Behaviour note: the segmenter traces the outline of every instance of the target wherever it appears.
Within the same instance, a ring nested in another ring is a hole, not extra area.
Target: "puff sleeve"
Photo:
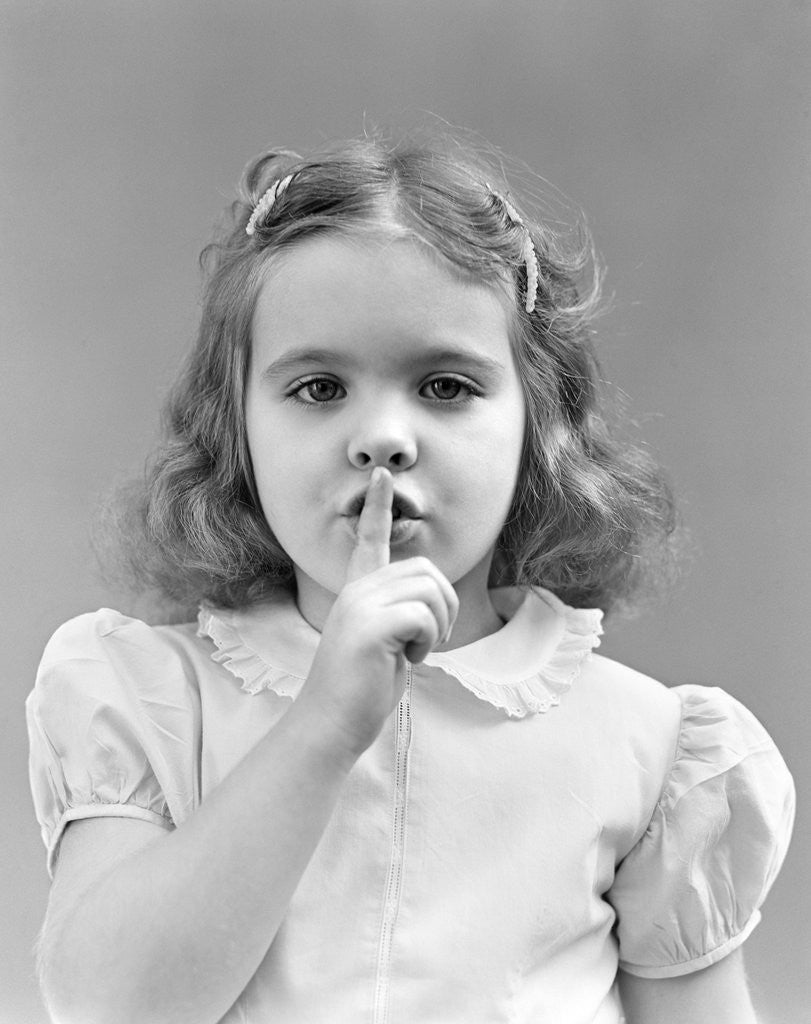
[[[190,696],[181,659],[157,630],[107,609],[81,616],[60,627],[45,648],[34,689],[25,703],[30,746],[29,771],[33,800],[52,876],[61,835],[70,820],[97,816],[137,817],[169,829],[187,814],[193,799],[193,784],[184,766],[191,762],[195,720],[199,712]]]
[[[619,865],[613,884],[606,897],[616,910],[620,965],[628,973],[647,978],[673,977],[697,971],[720,960],[741,945],[760,920],[759,909],[780,868],[789,843],[794,815],[794,789],[790,774],[770,737],[750,711],[720,689],[689,685],[674,688],[681,702],[682,714],[678,745],[672,767],[646,832]]]

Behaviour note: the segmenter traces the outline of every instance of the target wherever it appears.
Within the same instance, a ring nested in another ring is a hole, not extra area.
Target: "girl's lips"
[[[418,520],[422,517],[419,509],[415,503],[405,495],[395,490],[392,505],[392,512],[395,522],[401,519]],[[346,506],[343,514],[349,518],[356,519],[360,514],[365,503],[366,493],[366,487],[354,496]]]
[[[418,530],[423,517],[420,510],[413,500],[395,489],[392,502],[392,523],[389,543],[393,546],[406,543],[414,537]],[[343,516],[347,521],[351,530],[353,537],[357,537],[358,522],[365,503],[367,487],[356,494],[344,507]]]
[[[401,543],[405,543],[414,537],[420,526],[421,520],[417,518],[401,518],[393,520],[390,538],[390,544],[395,545]]]
[[[407,542],[413,538],[419,528],[422,521],[420,518],[401,517],[397,519],[393,519],[390,534],[390,544],[394,545]],[[356,538],[359,519],[359,515],[345,517],[350,527],[352,533]]]

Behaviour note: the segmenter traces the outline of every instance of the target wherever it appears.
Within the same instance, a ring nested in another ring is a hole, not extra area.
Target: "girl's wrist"
[[[296,729],[299,734],[301,744],[323,757],[339,772],[348,772],[375,737],[366,742],[353,730],[346,727],[329,714],[320,701],[308,691],[306,685],[287,713],[288,725]]]

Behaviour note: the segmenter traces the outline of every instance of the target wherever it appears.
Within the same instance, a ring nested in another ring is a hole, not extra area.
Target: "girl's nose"
[[[355,467],[363,469],[380,465],[394,471],[406,469],[415,464],[417,457],[417,447],[414,434],[405,421],[367,417],[363,422],[359,423],[348,443],[348,458]]]

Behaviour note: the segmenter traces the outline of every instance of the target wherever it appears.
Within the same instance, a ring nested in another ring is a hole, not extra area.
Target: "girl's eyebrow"
[[[421,348],[414,352],[404,352],[403,362],[411,366],[433,366],[449,364],[486,375],[501,374],[506,368],[503,361],[481,352],[472,351],[467,347],[439,347]],[[271,381],[283,376],[305,364],[327,364],[345,366],[353,361],[350,355],[326,348],[296,349],[281,356],[269,364],[261,373],[261,380]]]
[[[346,364],[349,360],[341,354],[331,349],[319,348],[307,348],[305,349],[295,349],[281,356],[267,365],[261,374],[262,381],[270,381],[283,376],[303,364],[314,363]]]
[[[485,353],[473,350],[468,347],[438,346],[418,350],[408,361],[413,365],[439,366],[446,364],[463,367],[471,371],[486,375],[505,372],[505,365],[503,361]]]

